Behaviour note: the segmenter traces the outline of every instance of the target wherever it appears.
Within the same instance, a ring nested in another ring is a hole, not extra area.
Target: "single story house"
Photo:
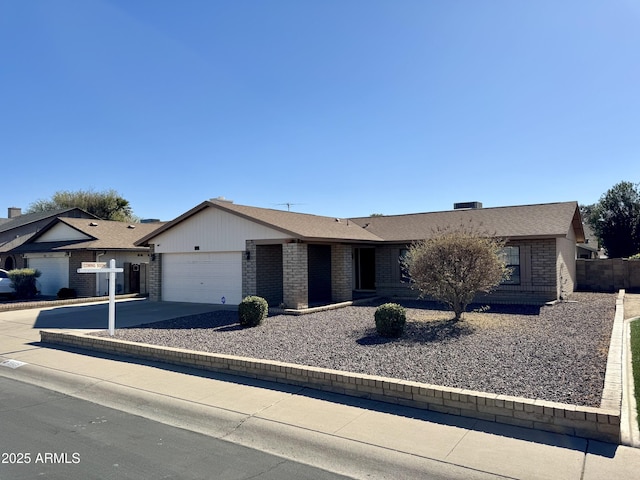
[[[50,222],[22,244],[12,249],[8,253],[22,260],[26,267],[38,269],[42,273],[38,280],[40,294],[46,296],[55,296],[62,287],[74,289],[78,296],[102,296],[108,294],[108,274],[80,274],[76,272],[83,262],[108,262],[112,259],[116,259],[116,266],[124,269],[123,273],[116,274],[116,293],[147,293],[147,266],[149,262],[149,248],[135,245],[136,241],[159,227],[162,223],[131,223],[102,220],[95,218],[69,218],[59,217]]]
[[[79,208],[71,208],[52,211],[23,214],[21,208],[13,207],[8,207],[8,218],[0,218],[0,269],[9,270],[25,267],[26,263],[23,258],[12,251],[30,239],[30,238],[51,222],[60,217],[69,218],[85,218],[96,219],[97,217]]]
[[[513,271],[513,276],[490,296],[493,302],[541,303],[557,299],[565,292],[572,292],[576,284],[576,244],[585,241],[578,202],[570,202],[482,209],[480,203],[458,204],[452,211],[359,218],[335,218],[239,205],[226,200],[215,199],[204,202],[137,241],[136,245],[150,247],[149,292],[150,300],[238,304],[247,294],[265,297],[270,305],[301,309],[320,304],[348,301],[363,295],[396,296],[416,296],[398,261],[412,242],[430,237],[438,228],[468,224],[507,239],[505,254]]]

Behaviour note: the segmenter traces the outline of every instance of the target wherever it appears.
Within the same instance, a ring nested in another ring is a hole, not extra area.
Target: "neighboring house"
[[[149,260],[149,248],[136,246],[135,242],[159,227],[162,223],[131,223],[102,220],[95,218],[56,218],[22,244],[13,249],[8,253],[24,260],[27,267],[41,270],[41,275],[38,280],[41,296],[55,296],[62,287],[73,288],[78,296],[99,296],[108,294],[108,274],[80,274],[76,272],[83,262],[108,262],[112,259],[116,259],[116,266],[124,268],[124,272],[116,274],[116,293],[147,293],[147,267]]]
[[[12,251],[27,241],[34,235],[47,225],[59,217],[72,218],[89,218],[93,219],[98,218],[93,215],[79,208],[71,208],[45,212],[22,214],[20,208],[10,207],[8,210],[8,218],[4,218],[0,219],[0,268],[7,270],[25,267],[25,262],[23,258]]]
[[[588,224],[583,224],[583,227],[585,235],[585,241],[577,244],[577,258],[582,259],[590,259],[605,258],[606,256],[602,248],[599,247],[599,242],[592,228]]]
[[[514,272],[512,278],[491,295],[491,301],[522,303],[541,303],[559,298],[564,293],[573,291],[576,283],[576,243],[585,241],[578,204],[574,202],[509,207],[457,209],[443,212],[345,219],[326,217],[239,205],[218,199],[204,202],[139,240],[136,244],[151,248],[149,295],[152,300],[238,304],[245,295],[258,295],[266,298],[270,305],[299,309],[314,305],[351,300],[362,295],[399,296],[416,296],[398,261],[412,242],[430,237],[439,227],[469,225],[508,239],[505,255]]]

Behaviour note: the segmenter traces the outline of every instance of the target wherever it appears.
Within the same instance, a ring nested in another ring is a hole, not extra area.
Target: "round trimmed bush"
[[[75,289],[64,287],[58,291],[57,296],[58,299],[68,299],[75,298],[77,297]]]
[[[393,303],[386,303],[377,308],[375,315],[376,330],[381,336],[388,337],[398,337],[403,333],[406,322],[406,312],[403,306]]]
[[[248,296],[243,299],[238,308],[239,322],[242,326],[250,327],[254,327],[260,324],[268,315],[268,303],[264,298],[256,296]]]

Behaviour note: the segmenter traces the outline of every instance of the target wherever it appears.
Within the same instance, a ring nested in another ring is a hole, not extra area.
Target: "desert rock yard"
[[[216,353],[228,354],[409,380],[438,385],[588,406],[599,407],[603,388],[607,356],[615,309],[615,294],[574,293],[569,301],[541,307],[518,307],[496,306],[466,313],[462,322],[451,323],[452,313],[442,309],[436,304],[424,302],[401,302],[407,309],[407,323],[404,334],[399,339],[387,339],[376,335],[374,314],[377,304],[351,307],[299,316],[271,315],[258,327],[245,329],[238,325],[236,311],[221,311],[171,320],[116,331],[116,339]]]

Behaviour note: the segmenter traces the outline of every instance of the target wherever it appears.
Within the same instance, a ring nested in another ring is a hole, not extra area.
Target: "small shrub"
[[[15,296],[20,299],[26,299],[35,297],[37,293],[36,280],[41,274],[40,270],[24,268],[9,271],[8,275],[11,280],[11,285],[15,292]]]
[[[74,289],[63,287],[58,291],[57,296],[58,299],[68,299],[75,298],[77,297],[76,292]]]
[[[386,303],[377,308],[375,315],[376,330],[381,336],[388,337],[398,337],[403,333],[406,322],[406,310],[401,306],[394,303]]]
[[[239,322],[242,326],[250,327],[254,327],[258,325],[267,317],[268,311],[268,303],[264,298],[256,296],[248,296],[243,299],[238,308]]]

